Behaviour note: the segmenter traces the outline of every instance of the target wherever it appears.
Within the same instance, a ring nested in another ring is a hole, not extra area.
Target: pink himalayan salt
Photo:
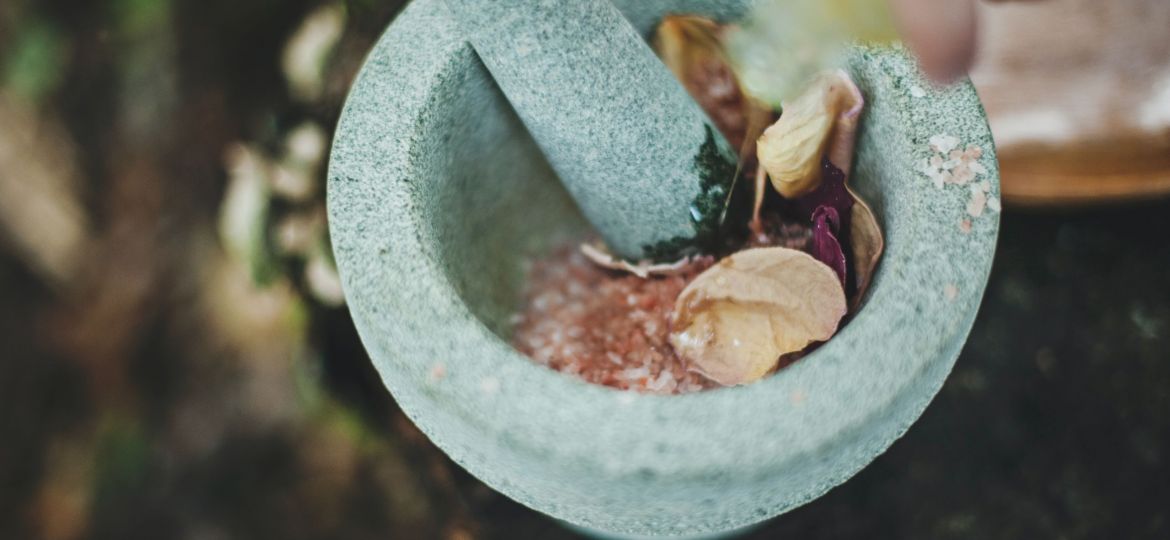
[[[630,274],[604,269],[592,263],[574,245],[560,248],[547,257],[535,262],[529,274],[524,309],[516,319],[513,337],[514,346],[537,362],[596,384],[651,393],[667,394],[691,392],[718,386],[699,375],[688,371],[688,364],[676,355],[669,343],[669,318],[676,298],[690,281],[714,262],[710,257],[699,259],[675,275],[640,278]]]
[[[594,383],[622,389],[661,394],[687,393],[719,386],[700,375],[689,371],[688,362],[676,355],[669,342],[670,320],[676,298],[691,281],[715,262],[713,257],[698,258],[670,273],[643,278],[624,272],[604,268],[591,261],[575,245],[565,245],[533,263],[528,272],[523,310],[513,317],[513,346],[537,362]],[[764,216],[759,228],[749,241],[749,247],[783,246],[795,249],[807,249],[812,231],[807,225],[787,223],[770,213]],[[781,359],[778,368],[787,366],[803,355],[795,353]]]

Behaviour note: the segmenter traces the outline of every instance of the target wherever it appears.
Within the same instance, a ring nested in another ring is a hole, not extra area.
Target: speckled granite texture
[[[616,253],[632,259],[678,260],[683,246],[693,249],[701,230],[717,230],[734,175],[736,154],[690,96],[610,0],[503,2],[496,0],[444,0],[449,10],[588,220]]]
[[[863,122],[853,184],[870,200],[886,231],[888,246],[865,307],[841,333],[804,360],[754,385],[683,396],[642,396],[590,385],[535,365],[511,349],[505,340],[508,316],[516,304],[523,260],[552,243],[582,230],[586,224],[438,0],[418,0],[403,12],[372,52],[354,86],[336,135],[329,175],[329,215],[334,248],[354,322],[383,380],[402,408],[432,440],[462,466],[494,488],[528,506],[578,525],[623,534],[679,535],[725,531],[758,522],[812,500],[856,473],[900,436],[922,412],[950,372],[976,314],[990,268],[998,226],[997,213],[971,219],[970,232],[960,230],[971,191],[961,185],[936,189],[919,171],[932,135],[947,134],[983,148],[992,194],[999,193],[995,153],[978,98],[969,84],[937,92],[922,82],[911,60],[901,51],[857,50],[849,67],[871,103]],[[743,9],[739,2],[627,2],[616,3],[642,33],[667,9],[730,16]]]

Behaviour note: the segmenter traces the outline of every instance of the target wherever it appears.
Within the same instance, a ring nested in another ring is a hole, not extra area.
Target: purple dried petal
[[[794,200],[795,208],[799,218],[812,220],[812,215],[820,206],[828,206],[833,208],[841,220],[839,230],[850,231],[850,218],[852,214],[853,197],[846,187],[846,177],[844,173],[825,158],[822,162],[822,179],[820,185],[814,190],[806,195]]]
[[[827,265],[836,272],[844,288],[846,277],[846,258],[840,242],[836,238],[840,230],[840,216],[835,208],[823,204],[815,210],[812,215],[813,226],[810,253],[813,257]]]
[[[808,219],[813,226],[813,240],[810,244],[810,254],[835,270],[842,279],[847,294],[851,294],[854,288],[847,278],[849,265],[846,254],[851,249],[849,232],[852,226],[851,222],[854,199],[846,186],[846,176],[843,171],[832,164],[826,157],[822,161],[822,179],[818,188],[800,198],[789,201],[794,217],[801,219]],[[822,208],[833,210],[831,215],[826,214],[821,220],[826,222],[818,226],[818,218],[815,214]]]

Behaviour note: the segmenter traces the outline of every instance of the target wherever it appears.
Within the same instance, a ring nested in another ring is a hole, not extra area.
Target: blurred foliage
[[[170,17],[171,0],[116,0],[112,2],[111,9],[114,18],[117,22],[119,34],[128,37],[140,36],[166,27]]]
[[[3,63],[2,86],[16,96],[29,100],[36,100],[57,88],[61,81],[65,67],[66,44],[60,30],[47,21],[32,19],[24,22],[18,29]]]

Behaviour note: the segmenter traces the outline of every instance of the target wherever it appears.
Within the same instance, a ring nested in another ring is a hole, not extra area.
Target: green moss
[[[711,125],[705,125],[705,140],[700,146],[694,158],[694,167],[700,179],[700,193],[692,202],[689,208],[695,231],[693,236],[680,236],[643,246],[643,255],[657,262],[669,262],[686,256],[713,251],[718,244],[725,215],[736,174],[736,159],[734,155],[720,146]]]

